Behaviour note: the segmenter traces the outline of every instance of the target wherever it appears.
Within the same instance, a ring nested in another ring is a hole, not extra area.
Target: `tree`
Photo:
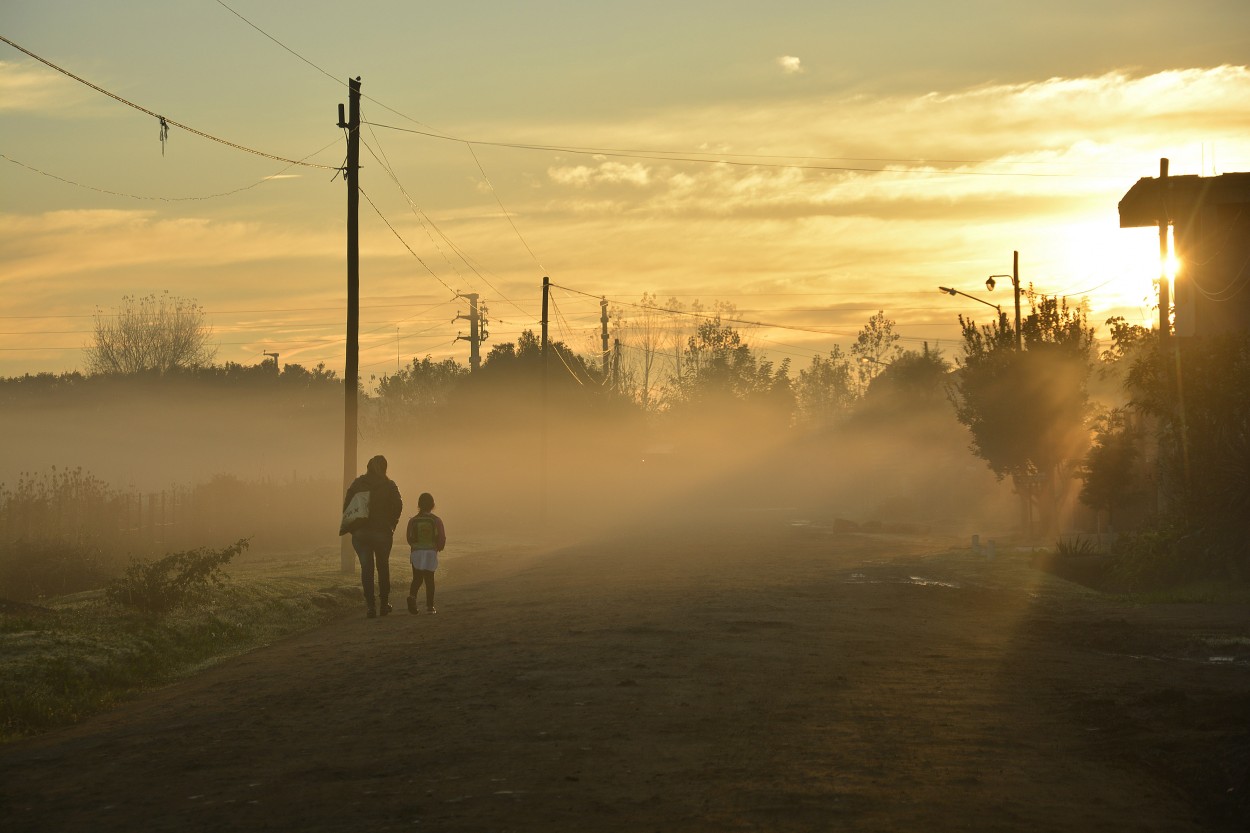
[[[1123,408],[1114,408],[1095,419],[1093,440],[1080,472],[1083,483],[1080,493],[1080,500],[1092,509],[1105,511],[1113,530],[1119,526],[1125,512],[1139,500],[1143,490],[1143,480],[1137,476],[1138,470],[1140,435],[1129,411]]]
[[[85,349],[88,372],[102,374],[114,373],[125,374],[148,372],[164,374],[174,370],[199,367],[211,363],[217,349],[208,343],[213,330],[207,323],[204,309],[195,301],[170,295],[167,291],[159,295],[151,294],[141,297],[125,296],[113,315],[106,315],[97,311],[94,323],[93,343]]]
[[[671,336],[671,328],[664,324],[669,315],[659,310],[654,294],[644,292],[638,306],[639,312],[634,320],[619,321],[619,326],[637,332],[632,345],[638,354],[635,388],[638,399],[643,409],[649,411],[655,409],[659,402],[658,390],[659,376],[657,363],[662,352],[666,352],[666,342]]]
[[[837,423],[846,415],[857,398],[856,385],[849,357],[836,345],[827,356],[818,355],[813,357],[809,366],[799,370],[795,393],[801,422],[816,428],[827,428]]]
[[[1029,293],[1032,312],[1022,324],[1023,350],[1015,350],[1015,332],[1004,314],[994,324],[981,326],[960,316],[964,353],[953,389],[957,419],[972,432],[972,450],[983,459],[1000,479],[1010,474],[1029,512],[1035,483],[1040,484],[1042,523],[1048,531],[1056,524],[1059,482],[1069,466],[1082,457],[1088,442],[1088,381],[1093,369],[1095,339],[1083,307],[1068,307],[1068,300]]]
[[[775,372],[772,361],[761,360],[742,340],[741,336],[733,327],[722,324],[719,313],[712,318],[704,320],[688,340],[684,351],[681,372],[676,381],[682,403],[689,405],[734,401],[766,403],[789,410],[793,408],[793,396],[788,375],[789,361],[785,359]]]
[[[450,358],[436,362],[428,355],[420,360],[413,358],[410,364],[393,375],[383,376],[378,383],[378,401],[382,421],[388,423],[416,423],[421,416],[428,417],[446,406],[457,388],[469,374],[469,370]]]
[[[883,371],[890,361],[902,353],[902,349],[897,343],[901,337],[894,332],[894,322],[890,319],[886,318],[883,311],[878,311],[868,321],[858,334],[855,344],[850,347],[850,354],[858,361],[857,374],[859,379],[861,392],[866,389],[875,377]]]
[[[937,349],[930,349],[926,342],[920,352],[911,350],[903,351],[887,366],[883,367],[865,391],[858,409],[860,413],[874,418],[908,418],[933,415],[936,410],[949,413],[948,384],[951,365]]]
[[[1141,351],[1127,377],[1133,406],[1156,420],[1159,476],[1168,516],[1184,537],[1186,572],[1244,579],[1250,576],[1250,463],[1250,336],[1245,331],[1201,338],[1169,338],[1165,350]]]

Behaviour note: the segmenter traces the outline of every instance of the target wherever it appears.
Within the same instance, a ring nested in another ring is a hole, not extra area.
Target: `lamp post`
[[[996,278],[1011,278],[1014,291],[1015,323],[1015,331],[1016,351],[1022,351],[1022,343],[1020,301],[1020,289],[1018,263],[1018,251],[1013,251],[1013,273],[1009,275],[992,275],[987,278],[986,283],[987,290],[994,291]]]
[[[959,295],[991,307],[997,310],[1001,316],[1002,312],[1000,306],[976,297],[956,289],[949,287],[939,286],[938,290],[952,296]]]

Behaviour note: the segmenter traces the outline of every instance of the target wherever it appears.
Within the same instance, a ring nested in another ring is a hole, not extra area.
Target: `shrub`
[[[244,538],[223,549],[213,550],[205,547],[170,554],[154,561],[134,561],[121,578],[114,580],[106,589],[106,598],[115,603],[151,613],[163,613],[178,607],[201,600],[215,587],[222,587],[226,577],[221,568],[249,546],[250,539]]]
[[[1088,557],[1100,554],[1100,550],[1095,540],[1078,536],[1074,538],[1060,539],[1055,543],[1055,551],[1057,555],[1067,558],[1073,558]]]

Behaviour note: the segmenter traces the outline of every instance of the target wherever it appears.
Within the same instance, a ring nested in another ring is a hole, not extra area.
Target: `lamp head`
[[[992,277],[987,278],[986,283],[987,290],[993,291],[996,285],[995,277],[991,276]]]

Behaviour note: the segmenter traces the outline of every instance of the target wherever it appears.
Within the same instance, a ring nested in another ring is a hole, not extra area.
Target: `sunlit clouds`
[[[0,112],[40,112],[51,113],[81,104],[88,94],[82,87],[51,71],[25,63],[0,60]]]
[[[476,147],[374,127],[367,140],[386,154],[366,159],[361,185],[395,232],[361,202],[362,293],[443,304],[457,291],[480,291],[501,319],[491,330],[500,342],[537,325],[541,276],[594,295],[635,302],[643,291],[754,308],[753,318],[803,329],[756,333],[760,340],[822,353],[855,332],[871,312],[881,308],[913,346],[925,340],[954,343],[959,313],[983,315],[975,303],[937,294],[939,283],[977,294],[988,274],[1009,271],[1013,251],[1020,251],[1022,280],[1046,292],[1088,292],[1094,322],[1116,313],[1148,322],[1152,282],[1158,275],[1157,246],[1118,226],[1117,201],[1139,177],[1155,176],[1160,156],[1170,157],[1173,175],[1206,173],[1204,161],[1216,156],[1221,171],[1250,170],[1249,70],[1239,65],[1135,75],[1125,72],[911,93],[828,92],[733,100],[605,118],[487,122],[460,126]],[[11,165],[2,167],[5,187],[108,206],[73,210],[25,210],[11,199],[0,221],[2,315],[90,312],[129,294],[169,289],[214,309],[254,308],[333,307],[341,302],[345,255],[342,181],[249,159],[245,168],[229,150],[177,133],[178,151],[162,158],[145,123],[141,145],[128,146],[125,171],[142,172],[144,193],[213,191],[267,179],[281,180],[223,200],[153,205],[85,193]],[[262,347],[340,365],[341,310],[309,316],[215,317],[223,360],[249,361]],[[379,303],[366,309],[364,323],[380,346],[400,328],[401,349],[463,359],[450,305],[437,311]],[[31,107],[58,107],[19,66],[5,64],[0,79]],[[0,352],[7,373],[20,372],[31,355]],[[42,366],[71,369],[80,355],[65,351]],[[797,57],[782,56],[775,66],[788,75],[805,70]],[[396,189],[383,164],[390,166],[419,209]],[[125,182],[115,170],[85,184]],[[26,289],[36,286],[57,294],[54,300]]]
[[[786,55],[776,58],[776,62],[784,74],[791,75],[796,75],[804,72],[800,58],[795,56]]]

